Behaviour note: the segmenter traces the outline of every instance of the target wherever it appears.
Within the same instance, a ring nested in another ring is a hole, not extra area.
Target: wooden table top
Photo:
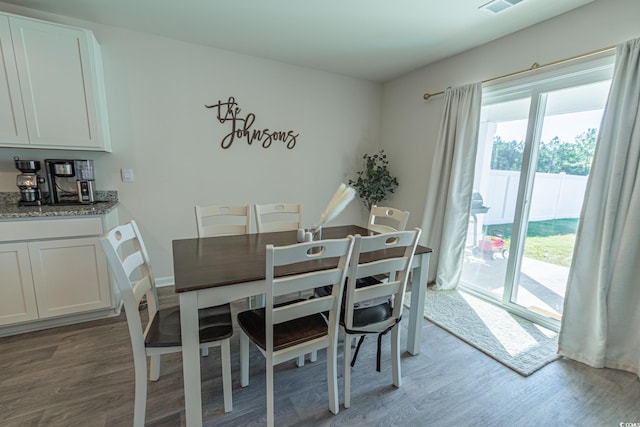
[[[292,231],[248,234],[242,235],[199,238],[180,239],[172,241],[175,284],[175,292],[183,292],[265,279],[266,245],[283,246],[297,243],[297,230]],[[364,236],[368,235],[368,230],[358,226],[323,227],[323,239],[341,238],[357,234]],[[279,271],[275,275],[283,275],[307,271],[311,269],[308,262]],[[329,260],[321,264],[316,264],[312,268],[333,268],[338,262]],[[430,248],[418,246],[415,253],[420,254],[432,252]]]

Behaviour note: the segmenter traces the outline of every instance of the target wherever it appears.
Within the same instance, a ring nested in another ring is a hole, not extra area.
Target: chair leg
[[[147,374],[146,369],[147,369],[145,357],[143,354],[141,359],[134,354],[135,384],[134,411],[133,427],[144,427],[145,422],[146,410],[147,386]],[[156,357],[159,359],[159,356],[154,356],[152,360]]]
[[[300,355],[302,356],[298,356],[297,361],[296,363],[298,367],[303,367],[305,363],[305,355]]]
[[[241,330],[240,337],[240,362],[241,364],[240,368],[241,372],[241,387],[246,387],[249,383],[249,339],[247,335]]]
[[[159,379],[160,373],[160,355],[149,356],[150,361],[149,368],[149,380],[153,381],[157,381]],[[145,380],[146,382],[146,377]]]
[[[310,355],[310,361],[312,362],[316,362],[317,360],[317,350],[313,351]]]
[[[224,409],[225,412],[229,412],[233,410],[232,395],[232,388],[230,352],[230,339],[226,339],[221,342],[221,359],[222,365],[223,387]]]
[[[266,386],[267,414],[267,427],[274,427],[274,370],[272,358],[265,358],[266,368]]]
[[[329,409],[333,414],[337,414],[339,411],[337,376],[337,345],[333,339],[327,350],[327,377],[329,400]]]
[[[351,349],[352,341],[353,337],[345,332],[344,339],[344,348],[343,352],[344,356],[344,374],[343,372],[344,380],[344,404],[345,408],[350,408],[350,402],[351,368],[350,364],[351,362]]]
[[[396,326],[392,329],[391,334],[391,357],[392,361],[393,383],[398,389],[401,385],[401,375],[400,352],[400,325],[396,323]]]

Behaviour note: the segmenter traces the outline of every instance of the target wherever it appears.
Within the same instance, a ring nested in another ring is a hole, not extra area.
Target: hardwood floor
[[[640,382],[634,374],[608,369],[594,369],[573,361],[562,359],[525,378],[507,368],[426,320],[423,330],[423,350],[419,356],[404,355],[402,361],[402,388],[394,389],[391,379],[388,336],[383,337],[382,373],[375,372],[375,340],[372,336],[365,341],[352,375],[352,406],[334,415],[329,413],[324,352],[319,352],[318,361],[297,369],[293,361],[276,367],[276,425],[281,426],[579,426],[617,426],[621,423],[640,423]],[[116,318],[63,327],[0,339],[0,426],[128,426],[132,424],[134,381],[132,355],[124,314]],[[264,358],[253,348],[250,363],[250,385],[244,389],[239,386],[239,341],[236,333],[232,339],[233,411],[225,415],[223,408],[219,349],[213,349],[202,365],[204,425],[209,426],[265,425]],[[181,356],[177,354],[163,356],[160,381],[148,385],[147,426],[180,426],[184,424]],[[161,304],[177,301],[172,288],[161,288]],[[233,304],[234,313],[245,308],[243,302]]]

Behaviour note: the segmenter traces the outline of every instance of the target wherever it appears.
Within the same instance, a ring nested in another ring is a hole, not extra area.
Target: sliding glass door
[[[561,319],[567,279],[590,166],[594,154],[597,132],[608,92],[612,67],[610,58],[601,58],[599,62],[571,71],[556,70],[541,77],[488,89],[483,92],[483,107],[467,241],[461,286],[494,301],[521,315],[549,327],[557,328]]]

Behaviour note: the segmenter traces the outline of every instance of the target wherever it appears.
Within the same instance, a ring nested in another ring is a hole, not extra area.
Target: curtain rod
[[[540,65],[535,61],[530,68],[513,72],[488,79],[481,82],[486,83],[497,80],[525,73],[542,68],[567,62],[586,57],[598,54],[610,50],[615,49],[615,46],[608,46],[610,47],[603,48],[586,53]],[[423,96],[424,100],[428,100],[432,97],[444,94],[445,90],[439,92],[433,93],[425,93]]]

